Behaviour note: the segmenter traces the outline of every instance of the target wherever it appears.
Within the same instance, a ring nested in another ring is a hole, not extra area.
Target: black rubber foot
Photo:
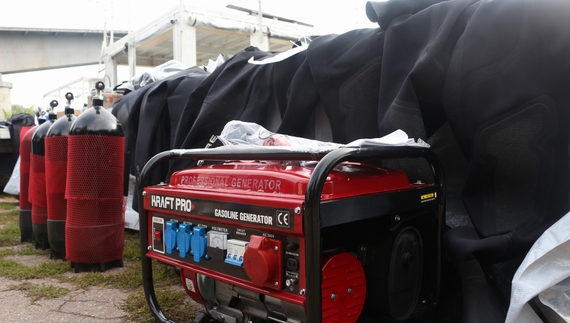
[[[48,237],[49,244],[51,248],[50,259],[59,259],[66,260],[65,247],[65,220],[62,221],[58,220],[52,220],[48,219],[47,223]]]
[[[21,241],[19,242],[34,242],[32,223],[31,216],[31,210],[19,210],[19,226],[21,234]]]
[[[54,251],[53,247],[50,251],[50,259],[61,260],[66,261],[65,254],[66,253],[61,253]]]
[[[95,271],[104,272],[105,270],[117,267],[123,267],[123,259],[118,259],[120,260],[116,260],[103,263],[85,263],[71,262],[71,268],[73,268],[75,273],[90,271],[89,272]]]
[[[49,241],[48,242],[47,224],[42,224],[32,223],[34,240],[35,240],[35,248],[45,250],[50,248]]]

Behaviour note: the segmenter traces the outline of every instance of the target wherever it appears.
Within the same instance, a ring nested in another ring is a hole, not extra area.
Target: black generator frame
[[[429,148],[413,146],[343,147],[324,151],[312,152],[299,152],[276,147],[246,147],[224,146],[210,149],[177,149],[161,152],[150,159],[143,168],[138,179],[138,206],[140,230],[140,244],[142,272],[142,280],[146,301],[153,315],[158,322],[169,323],[177,323],[167,318],[161,309],[155,294],[152,267],[152,259],[146,256],[150,248],[148,237],[148,215],[144,207],[144,188],[148,186],[148,182],[153,171],[156,167],[164,162],[177,160],[210,161],[246,160],[313,161],[318,161],[308,182],[305,198],[303,222],[306,245],[305,255],[306,273],[306,321],[312,323],[322,322],[322,308],[321,285],[322,281],[321,246],[321,230],[323,226],[323,220],[321,214],[321,193],[328,175],[336,165],[346,161],[357,162],[375,160],[422,158],[430,165],[434,183],[428,187],[437,192],[438,231],[442,232],[445,224],[445,184],[443,170],[436,155]],[[438,300],[441,286],[441,235],[437,235],[437,264],[435,300]]]

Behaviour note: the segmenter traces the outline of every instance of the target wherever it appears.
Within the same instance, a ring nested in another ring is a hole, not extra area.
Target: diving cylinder
[[[32,204],[32,210],[31,214],[33,234],[36,248],[40,248],[44,250],[49,248],[49,244],[47,232],[47,204],[46,187],[45,164],[45,150],[44,139],[49,129],[56,119],[56,114],[53,112],[58,103],[55,99],[50,102],[51,109],[48,115],[48,120],[36,128],[31,141],[30,168],[30,178],[29,193]]]
[[[20,185],[19,208],[19,225],[21,236],[21,242],[34,242],[31,215],[32,209],[32,205],[29,198],[30,169],[31,140],[37,126],[31,126],[22,136],[20,142]],[[25,132],[23,128],[21,132]]]
[[[65,198],[65,192],[67,173],[68,143],[68,135],[72,123],[76,118],[71,103],[73,99],[73,94],[69,92],[65,96],[67,101],[65,109],[65,115],[56,121],[48,130],[45,140],[45,159],[46,181],[46,189],[48,214],[47,223],[48,240],[50,245],[52,258],[65,260],[65,224],[67,212],[67,204]]]
[[[124,208],[127,204],[123,197],[124,137],[123,130],[117,119],[108,111],[102,107],[103,103],[101,92],[105,86],[102,81],[95,84],[97,94],[93,99],[93,106],[77,117],[70,129],[68,139],[68,159],[66,192],[67,204],[67,218],[65,228],[66,244],[66,257],[76,272],[97,269],[101,271],[114,267],[122,267],[122,261],[124,245]]]

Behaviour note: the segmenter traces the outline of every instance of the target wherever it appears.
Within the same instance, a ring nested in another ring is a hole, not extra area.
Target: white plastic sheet
[[[569,322],[567,314],[569,310],[568,298],[570,294],[568,290],[569,285],[567,280],[570,276],[570,212],[547,230],[543,234],[535,243],[523,261],[513,278],[510,306],[505,323],[543,323],[527,303],[539,294],[539,299],[562,317],[566,316],[565,320]]]
[[[570,278],[568,278],[555,285],[550,287],[544,291],[539,294],[539,300],[545,305],[549,307],[556,313],[566,322],[570,322]]]
[[[19,195],[20,183],[20,158],[18,157],[16,164],[12,172],[11,176],[9,180],[4,188],[3,192],[7,194],[15,196]]]
[[[136,183],[136,179],[134,175],[130,175],[129,182],[129,188],[126,205],[125,214],[125,228],[134,230],[138,231],[140,230],[139,225],[140,225],[139,220],[139,216],[138,212],[133,209],[132,206],[134,195],[134,190]]]
[[[410,146],[429,147],[429,145],[420,139],[416,142],[413,138],[409,138],[405,132],[399,129],[381,138],[363,139],[359,139],[345,145],[334,143],[315,140],[275,133],[270,131],[255,123],[234,120],[227,123],[218,138],[224,145],[245,146],[249,146],[253,145],[260,146],[285,146],[297,151],[304,149],[308,150],[335,149],[341,147],[391,146]]]

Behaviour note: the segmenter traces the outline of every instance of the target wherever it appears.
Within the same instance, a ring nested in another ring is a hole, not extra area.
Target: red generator
[[[441,261],[440,244],[444,218],[443,178],[437,158],[429,149],[414,147],[390,147],[340,148],[316,153],[298,152],[272,147],[248,149],[222,147],[214,149],[174,150],[161,153],[152,158],[142,171],[139,183],[140,200],[141,250],[144,289],[149,306],[158,322],[172,322],[162,311],[154,293],[152,261],[159,261],[180,268],[182,284],[191,298],[204,305],[206,312],[192,319],[196,322],[341,322],[345,323],[364,322],[428,321],[435,310],[439,295]],[[432,167],[431,181],[411,183],[405,172],[380,166],[383,159],[423,159]],[[206,164],[173,173],[167,184],[147,186],[150,175],[158,164],[176,159],[203,160]]]

